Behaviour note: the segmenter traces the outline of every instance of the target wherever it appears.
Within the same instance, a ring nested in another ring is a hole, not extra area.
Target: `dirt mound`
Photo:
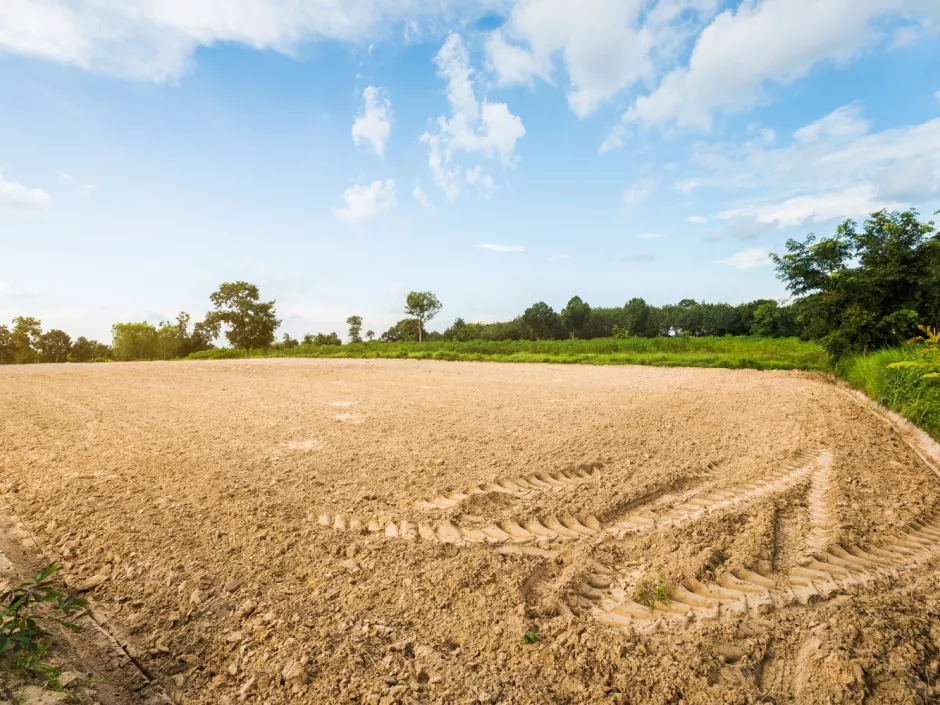
[[[0,489],[48,558],[62,560],[69,583],[88,592],[99,618],[141,665],[186,703],[561,703],[932,702],[938,698],[940,498],[929,458],[907,436],[824,379],[800,373],[633,368],[543,366],[382,361],[259,360],[197,363],[1,368]]]

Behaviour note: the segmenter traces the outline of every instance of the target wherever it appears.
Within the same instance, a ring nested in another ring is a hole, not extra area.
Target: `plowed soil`
[[[783,372],[396,361],[254,360],[0,368],[0,500],[12,518],[6,532],[63,564],[67,582],[92,600],[99,620],[178,702],[209,705],[240,703],[924,703],[940,701],[940,479],[917,443],[821,376]]]

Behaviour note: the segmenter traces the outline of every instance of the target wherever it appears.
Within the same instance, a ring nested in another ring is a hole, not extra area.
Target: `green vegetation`
[[[523,639],[526,644],[533,644],[537,643],[540,639],[540,634],[536,631],[527,631],[524,635]]]
[[[0,667],[17,681],[26,682],[38,680],[46,687],[59,690],[57,669],[44,663],[44,656],[52,644],[52,636],[42,624],[54,623],[73,631],[80,631],[79,626],[53,615],[60,614],[67,618],[85,605],[86,601],[58,591],[52,583],[53,577],[60,567],[54,563],[41,571],[30,580],[17,586],[0,591]]]
[[[525,340],[498,341],[369,342],[338,346],[305,344],[288,349],[282,347],[253,353],[258,357],[393,358],[399,359],[610,364],[638,364],[660,366],[683,366],[764,369],[799,369],[824,370],[829,368],[829,360],[824,350],[815,343],[794,338],[718,337],[695,338],[685,336],[669,338],[607,338],[587,340],[574,339],[533,341]],[[229,359],[242,356],[240,352],[230,349],[216,349],[193,354],[188,359]]]
[[[657,603],[667,603],[670,599],[670,592],[666,578],[660,566],[654,572],[645,575],[635,587],[633,598],[635,602],[648,606],[651,610],[655,607]]]
[[[844,358],[838,365],[838,372],[849,384],[865,393],[868,397],[897,412],[929,433],[936,439],[940,441],[940,384],[919,366],[925,361],[922,353],[926,350],[921,343],[881,350],[864,355],[857,355]]]

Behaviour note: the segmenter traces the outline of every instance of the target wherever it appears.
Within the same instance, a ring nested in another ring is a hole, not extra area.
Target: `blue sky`
[[[377,334],[399,319],[408,289],[431,289],[445,306],[431,327],[442,329],[456,317],[484,321],[509,318],[540,299],[559,309],[575,293],[594,305],[618,305],[636,295],[658,304],[687,298],[735,302],[787,294],[765,258],[791,237],[831,233],[838,221],[880,209],[915,206],[926,216],[940,208],[940,0],[758,0],[743,3],[712,0],[469,0],[451,3],[434,0],[9,0],[0,6],[0,323],[25,314],[72,333],[107,340],[114,321],[168,319],[181,309],[200,317],[219,282],[247,278],[277,303],[289,333],[345,331],[344,318],[357,312]]]

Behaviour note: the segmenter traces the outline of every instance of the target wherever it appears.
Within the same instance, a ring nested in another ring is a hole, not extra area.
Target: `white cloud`
[[[72,175],[68,173],[57,170],[55,173],[59,181],[67,183],[72,181],[73,179]]]
[[[51,204],[51,197],[44,191],[37,188],[28,188],[16,182],[6,180],[0,173],[0,208],[17,211],[38,211],[48,209]]]
[[[626,133],[626,131],[622,125],[616,125],[610,132],[598,149],[599,154],[604,154],[610,151],[623,147],[623,139]]]
[[[431,200],[427,193],[423,189],[420,185],[420,183],[417,183],[414,188],[412,194],[424,210],[436,214],[438,209]]]
[[[481,249],[487,250],[500,253],[523,252],[524,248],[519,245],[507,245],[484,243],[477,246]]]
[[[483,171],[482,165],[478,165],[466,171],[465,176],[468,184],[478,186],[482,194],[486,195],[490,191],[495,188],[495,183],[492,175]]]
[[[493,4],[492,0],[471,0],[459,3],[443,3],[438,0],[4,0],[0,17],[0,51],[31,56],[104,73],[157,81],[173,80],[185,73],[198,47],[235,42],[258,50],[272,50],[291,55],[305,42],[328,40],[360,42],[392,36],[403,25],[417,30],[420,22],[444,25],[479,16],[480,12]]]
[[[454,200],[459,194],[458,180],[461,168],[452,162],[458,152],[477,153],[498,160],[505,165],[513,165],[516,142],[526,134],[521,118],[512,114],[505,103],[492,103],[486,100],[479,101],[476,96],[469,53],[460,35],[452,32],[435,57],[439,75],[447,81],[447,95],[451,110],[450,117],[442,116],[436,119],[436,130],[426,132],[421,139],[428,147],[430,168],[436,184],[441,188],[448,200]]]
[[[342,219],[353,222],[369,220],[381,215],[387,215],[393,212],[397,206],[394,180],[389,179],[384,181],[378,180],[374,181],[368,186],[361,186],[357,185],[346,189],[344,195],[345,207],[334,209],[335,215]]]
[[[627,205],[636,205],[646,200],[655,190],[659,184],[659,178],[644,178],[636,181],[626,188],[621,197],[621,202]]]
[[[739,252],[727,258],[715,261],[715,263],[729,266],[741,270],[751,269],[772,264],[768,251],[762,248],[750,248]]]
[[[96,186],[93,184],[85,184],[78,188],[75,193],[76,197],[81,198],[85,198],[92,194],[96,190]]]
[[[708,222],[708,218],[704,216],[698,215],[693,215],[686,218],[687,222],[695,224],[704,224]]]
[[[715,110],[730,111],[747,108],[762,100],[767,83],[789,84],[805,76],[815,65],[825,61],[843,62],[854,58],[879,38],[876,21],[886,16],[902,16],[927,22],[940,17],[937,3],[919,0],[784,0],[743,0],[736,10],[725,9],[698,36],[687,65],[669,71],[652,93],[638,97],[624,116],[625,121],[645,124],[708,128]]]
[[[860,218],[880,209],[927,205],[940,196],[940,118],[917,124],[870,133],[870,123],[862,117],[861,106],[851,103],[795,131],[788,145],[768,148],[759,142],[698,144],[690,159],[692,166],[702,171],[691,180],[698,185],[739,193],[739,202],[721,212],[720,218],[734,222],[734,230],[745,235],[756,234],[754,223],[782,227],[849,217]]]
[[[681,49],[690,30],[703,19],[711,16],[717,3],[713,0],[661,0],[654,4],[636,0],[582,0],[578,3],[559,0],[518,0],[504,26],[490,35],[485,44],[488,66],[501,86],[531,84],[535,78],[550,81],[559,57],[568,77],[567,97],[570,108],[581,118],[589,114],[605,101],[638,82],[655,77],[657,63],[668,62]]]
[[[935,100],[936,98],[939,102],[940,100],[940,90],[939,90],[934,93]]]
[[[877,200],[875,187],[868,185],[864,185],[833,192],[794,197],[779,203],[760,205],[722,211],[717,216],[722,219],[730,219],[740,217],[752,218],[758,223],[770,224],[785,227],[800,225],[809,221],[819,222],[837,219],[862,217],[883,209],[895,209],[903,206],[903,203]]]
[[[390,136],[392,114],[390,101],[382,96],[380,89],[374,86],[367,86],[363,93],[363,103],[361,113],[357,116],[352,128],[352,137],[357,148],[362,149],[370,147],[380,156],[384,156],[386,145]]]
[[[652,239],[660,239],[666,236],[662,234],[658,233],[642,233],[637,235],[638,238],[651,240]]]

